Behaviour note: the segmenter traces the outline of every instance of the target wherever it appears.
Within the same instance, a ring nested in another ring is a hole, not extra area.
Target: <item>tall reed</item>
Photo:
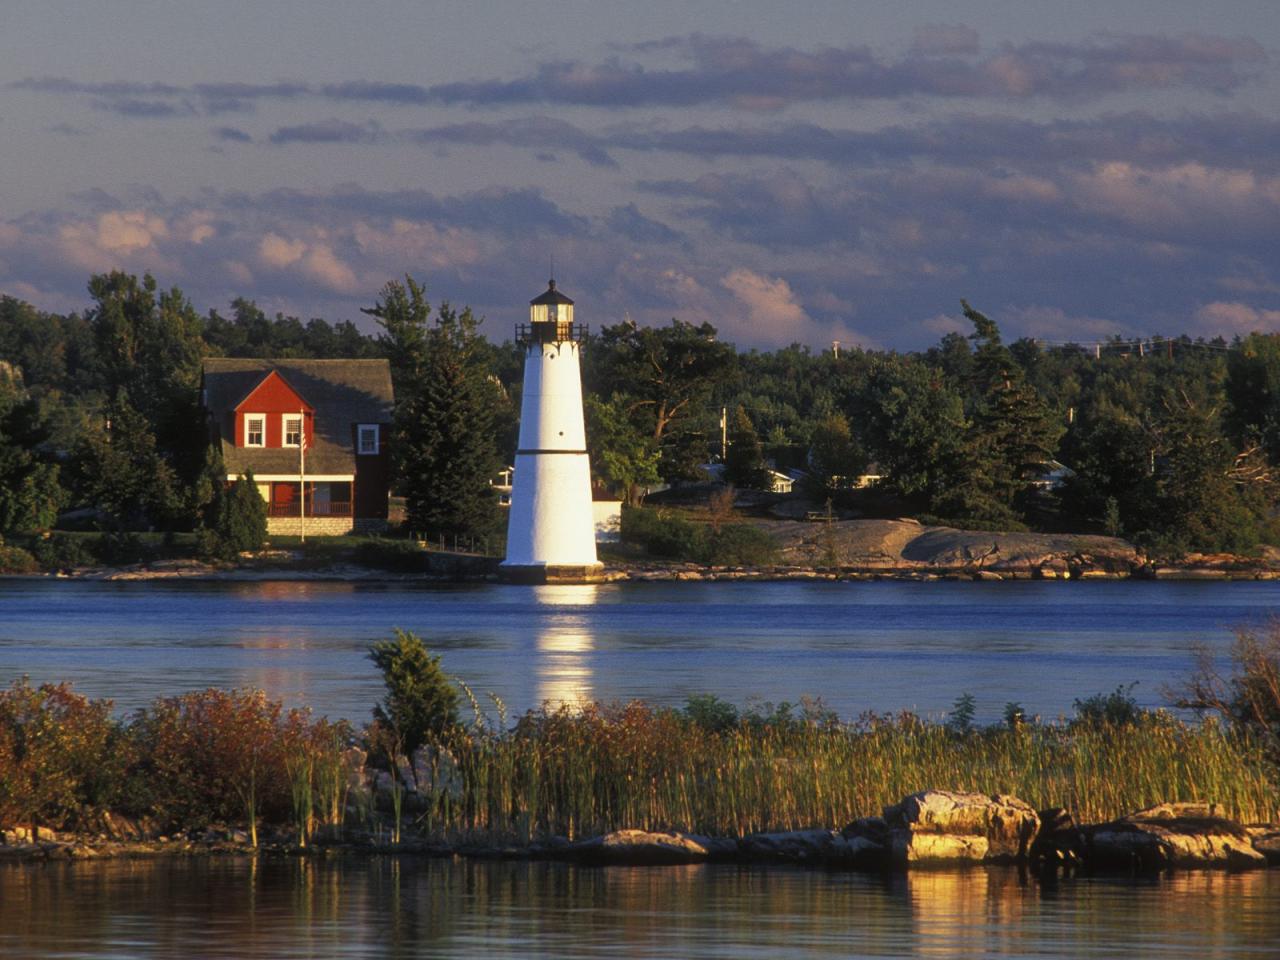
[[[526,714],[509,734],[459,738],[454,747],[463,785],[451,816],[432,816],[432,833],[449,838],[480,836],[520,840],[549,835],[579,836],[624,827],[679,830],[721,835],[840,825],[856,817],[876,814],[905,795],[925,788],[1013,794],[1039,807],[1065,806],[1081,821],[1100,821],[1164,801],[1213,800],[1230,815],[1248,821],[1274,819],[1279,811],[1275,775],[1258,743],[1212,722],[1188,724],[1165,714],[1148,714],[1132,724],[1026,724],[961,734],[911,716],[868,719],[856,724],[795,720],[741,725],[711,733],[681,714],[634,703],[621,708],[545,709]]]

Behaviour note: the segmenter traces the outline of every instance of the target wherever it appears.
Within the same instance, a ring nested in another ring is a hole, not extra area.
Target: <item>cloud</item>
[[[911,51],[916,54],[928,56],[949,55],[976,55],[980,50],[979,36],[976,30],[963,24],[925,24],[914,29]]]
[[[360,124],[334,119],[306,124],[282,127],[271,134],[269,139],[273,144],[304,143],[310,144],[331,143],[378,143],[386,138],[382,128],[374,121]]]
[[[638,243],[674,243],[680,241],[681,235],[665,224],[642,215],[636,205],[632,203],[624,206],[616,206],[609,212],[606,222],[610,229],[621,236]]]
[[[1128,91],[1189,89],[1227,96],[1260,75],[1270,56],[1257,40],[1195,33],[1176,35],[1100,34],[1077,41],[1008,43],[984,54],[975,31],[964,25],[929,25],[918,28],[906,56],[890,57],[864,46],[823,46],[810,49],[764,45],[748,39],[695,34],[640,44],[598,62],[567,60],[544,62],[514,79],[478,79],[427,86],[370,79],[321,84],[285,81],[265,84],[231,82],[182,85],[154,82],[87,82],[65,77],[30,77],[11,83],[9,88],[52,95],[88,97],[95,108],[134,118],[250,111],[260,102],[310,100],[402,106],[444,105],[501,106],[537,103],[599,107],[669,107],[720,103],[752,110],[775,109],[804,102],[877,100],[925,97],[1082,100]],[[657,55],[673,62],[671,66],[654,62]]]
[[[475,122],[401,131],[397,136],[402,140],[418,144],[438,144],[442,143],[481,146],[500,144],[521,148],[540,150],[550,149],[571,151],[592,166],[614,168],[618,165],[606,150],[604,138],[594,136],[567,122],[555,118],[537,116],[526,118],[517,118],[496,124]]]
[[[258,245],[258,253],[261,261],[271,268],[284,268],[296,263],[300,260],[306,251],[306,244],[300,241],[290,240],[273,232],[264,236]]]
[[[1004,45],[984,58],[979,54],[974,33],[963,27],[921,29],[908,58],[889,59],[864,46],[822,47],[811,50],[765,46],[746,39],[692,35],[644,45],[645,55],[659,48],[687,64],[682,68],[664,69],[615,57],[593,64],[576,61],[547,62],[515,80],[481,80],[440,85],[431,89],[433,98],[442,102],[481,105],[548,103],[614,107],[665,106],[724,103],[755,109],[771,109],[801,102],[929,97],[1049,98],[1066,99],[1094,98],[1128,90],[1192,88],[1220,94],[1230,93],[1255,77],[1269,56],[1257,41],[1190,34],[1173,37],[1148,35],[1104,35],[1073,43],[1034,42]]]
[[[746,309],[749,322],[753,327],[770,333],[781,333],[784,338],[810,324],[810,319],[796,300],[794,293],[784,278],[770,278],[746,269],[738,268],[726,275],[720,282]],[[769,335],[763,339],[774,340],[775,336]]]
[[[248,133],[238,128],[225,126],[214,129],[214,135],[221,141],[226,142],[249,143],[253,143],[253,137]]]
[[[1255,332],[1280,333],[1280,309],[1259,308],[1246,303],[1216,301],[1201,306],[1196,312],[1196,319],[1204,330],[1212,334],[1236,334],[1245,335]]]

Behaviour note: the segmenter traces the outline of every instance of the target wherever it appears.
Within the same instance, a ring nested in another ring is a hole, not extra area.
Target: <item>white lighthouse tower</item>
[[[573,301],[557,290],[554,278],[545,292],[530,302],[530,324],[517,326],[516,339],[526,352],[520,426],[509,517],[506,558],[500,568],[506,578],[526,582],[581,582],[599,579],[603,568],[597,559],[588,455],[586,451],[579,354],[584,328],[573,321]]]

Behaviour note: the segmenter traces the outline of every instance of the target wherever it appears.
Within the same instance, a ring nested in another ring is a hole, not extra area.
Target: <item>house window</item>
[[[245,447],[265,447],[265,415],[245,414]]]
[[[359,424],[358,429],[358,453],[364,455],[375,454],[379,453],[379,424]]]
[[[283,415],[282,422],[283,447],[298,447],[301,443],[302,419],[301,415]]]

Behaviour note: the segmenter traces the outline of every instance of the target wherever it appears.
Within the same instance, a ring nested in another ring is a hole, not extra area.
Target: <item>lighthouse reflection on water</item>
[[[598,586],[589,584],[576,585],[547,585],[534,588],[538,603],[553,609],[538,627],[534,639],[533,702],[579,706],[593,701],[596,697],[593,682],[592,656],[595,650],[595,641],[588,628],[589,618],[578,609],[597,603]]]

